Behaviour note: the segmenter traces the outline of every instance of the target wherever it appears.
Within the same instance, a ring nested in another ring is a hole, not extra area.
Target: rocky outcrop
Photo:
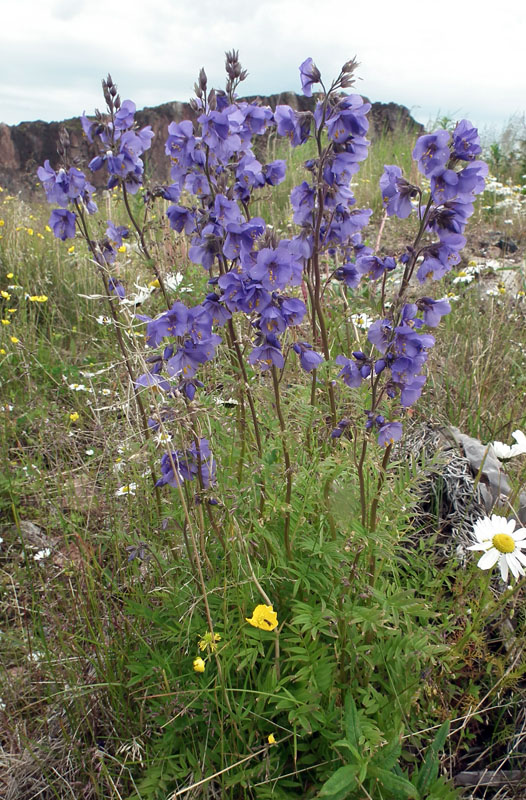
[[[98,152],[84,137],[79,119],[75,118],[59,122],[25,122],[15,126],[0,125],[0,185],[13,194],[19,194],[26,199],[39,196],[40,192],[37,182],[36,171],[48,158],[52,166],[57,167],[58,163],[57,146],[59,129],[63,126],[70,132],[71,156],[79,159],[80,164],[85,164]],[[189,103],[171,102],[154,107],[141,109],[135,116],[140,127],[150,124],[155,134],[151,149],[146,155],[145,171],[154,181],[165,182],[169,180],[169,162],[164,152],[167,127],[170,122],[188,119],[195,121],[196,116]],[[423,126],[413,120],[407,108],[396,104],[373,103],[369,117],[371,122],[370,136],[374,138],[382,134],[395,132],[401,129],[414,131],[415,135],[423,131]],[[248,101],[258,100],[274,109],[279,104],[287,104],[300,111],[313,110],[315,100],[301,95],[287,92],[266,97],[246,97]],[[101,172],[93,176],[93,183],[101,187],[105,179]]]

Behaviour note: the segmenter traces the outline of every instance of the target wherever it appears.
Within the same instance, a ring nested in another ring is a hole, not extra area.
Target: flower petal
[[[496,564],[499,559],[500,554],[498,550],[492,547],[486,552],[482,556],[479,560],[477,566],[483,570],[492,568]]]

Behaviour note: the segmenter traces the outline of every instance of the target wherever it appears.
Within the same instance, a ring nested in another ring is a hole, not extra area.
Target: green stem
[[[142,251],[148,260],[149,264],[152,268],[157,279],[165,300],[168,310],[171,306],[161,274],[157,267],[155,262],[150,253],[144,237],[143,229],[138,224],[134,217],[129,203],[128,194],[125,184],[122,184],[123,197],[126,209],[129,217],[138,235]]]
[[[290,524],[290,504],[292,492],[292,474],[290,457],[286,440],[286,426],[281,407],[279,385],[277,368],[272,364],[272,377],[276,407],[281,433],[281,439],[285,468],[286,488],[285,503],[286,507],[285,514],[284,540],[286,555],[289,560],[292,556],[292,553],[289,536]]]

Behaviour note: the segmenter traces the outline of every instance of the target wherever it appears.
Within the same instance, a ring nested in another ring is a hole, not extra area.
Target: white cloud
[[[524,110],[522,57],[526,15],[517,0],[500,0],[498,12],[488,17],[481,14],[479,1],[465,0],[456,15],[453,8],[422,4],[421,0],[378,0],[369,4],[326,0],[322,8],[317,0],[260,0],[256,4],[241,0],[198,0],[151,0],[133,5],[128,0],[22,0],[3,5],[0,38],[3,67],[0,77],[0,116],[11,125],[22,120],[68,118],[101,104],[100,79],[110,71],[124,97],[134,99],[139,107],[188,98],[200,67],[205,65],[211,86],[224,84],[224,50],[237,48],[250,76],[242,88],[246,94],[299,90],[298,64],[311,55],[328,80],[337,73],[344,61],[355,55],[361,63],[357,90],[374,100],[399,102],[413,108],[416,116],[423,121],[440,112],[469,116],[478,123],[504,122],[513,114]]]

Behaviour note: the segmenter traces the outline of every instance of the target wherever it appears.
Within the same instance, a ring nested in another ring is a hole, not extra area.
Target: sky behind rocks
[[[355,55],[360,63],[357,91],[374,101],[403,103],[424,124],[440,115],[470,119],[480,127],[497,131],[513,117],[521,117],[526,110],[526,70],[523,56],[526,38],[526,4],[521,0],[502,0],[496,5],[483,0],[465,0],[461,3],[425,3],[420,0],[371,0],[367,2],[324,0],[251,0],[151,0],[132,3],[127,0],[0,0],[1,20],[0,121],[11,124],[38,119],[49,121],[69,118],[103,105],[99,82],[109,71],[119,87],[122,99],[134,99],[138,108],[189,98],[200,67],[205,66],[210,84],[220,88],[224,83],[224,50],[239,49],[242,64],[250,72],[240,94],[268,94],[300,89],[298,65],[310,55],[329,83],[343,63]]]

